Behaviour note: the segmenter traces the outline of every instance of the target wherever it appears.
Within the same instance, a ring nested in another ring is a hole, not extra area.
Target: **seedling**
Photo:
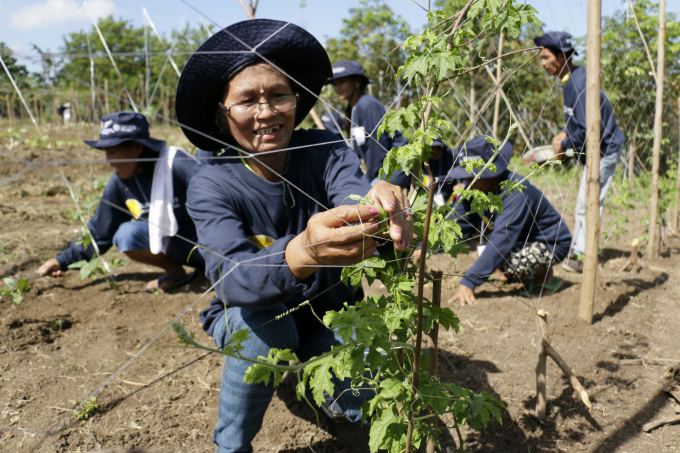
[[[86,420],[93,416],[99,409],[99,407],[96,403],[96,397],[88,400],[83,403],[79,410],[74,410],[73,417],[77,420]],[[77,407],[79,403],[75,399],[71,402]]]
[[[23,298],[22,294],[29,291],[30,287],[30,279],[21,279],[17,280],[7,277],[9,278],[4,278],[5,288],[0,290],[0,297],[11,296],[12,303],[14,307],[18,310]]]

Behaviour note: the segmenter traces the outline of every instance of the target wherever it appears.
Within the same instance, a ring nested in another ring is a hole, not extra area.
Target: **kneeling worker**
[[[473,183],[474,175],[467,172],[463,165],[466,160],[481,159],[488,163],[494,152],[494,147],[483,135],[472,139],[457,152],[453,173],[454,178],[465,179],[469,188],[501,196],[503,203],[503,213],[485,211],[482,219],[471,207],[471,200],[462,200],[448,217],[460,224],[464,239],[485,235],[489,241],[483,249],[478,248],[479,257],[475,263],[464,275],[454,295],[448,302],[460,301],[461,306],[477,304],[473,291],[490,277],[500,281],[506,281],[508,275],[522,280],[530,278],[528,292],[537,296],[544,288],[551,291],[557,290],[561,282],[552,282],[551,266],[564,260],[568,255],[572,237],[560,215],[537,188],[527,181],[522,182],[523,190],[505,191],[500,187],[503,181],[520,182],[524,177],[510,172],[507,168],[512,156],[512,147],[508,142],[504,145],[494,161],[497,171],[484,170],[479,179]]]
[[[88,225],[92,239],[102,255],[114,245],[133,260],[160,268],[165,272],[162,276],[149,282],[146,289],[150,292],[157,290],[165,292],[190,282],[196,273],[187,274],[182,265],[204,268],[204,261],[200,254],[191,252],[197,239],[196,228],[186,209],[186,192],[190,180],[200,168],[198,161],[185,151],[174,147],[166,147],[164,141],[154,139],[149,136],[149,124],[143,115],[129,111],[105,115],[102,119],[99,141],[84,141],[87,145],[104,151],[114,171],[104,190],[101,201]],[[60,277],[68,270],[68,266],[79,261],[92,259],[96,252],[92,243],[86,248],[76,241],[55,258],[50,259],[39,268],[38,274]]]

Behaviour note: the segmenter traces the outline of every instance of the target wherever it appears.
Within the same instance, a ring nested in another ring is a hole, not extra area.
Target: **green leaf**
[[[295,355],[288,349],[283,349],[271,348],[267,357],[258,356],[259,363],[251,365],[246,371],[244,375],[244,382],[250,384],[263,383],[267,386],[273,373],[273,385],[277,386],[283,381],[283,370],[276,367],[282,364],[287,365],[287,362],[296,359]]]
[[[371,453],[375,453],[380,449],[388,449],[391,444],[391,436],[388,435],[389,429],[392,425],[398,425],[401,420],[399,416],[395,412],[394,408],[390,407],[382,412],[379,418],[372,420],[369,436],[369,446]]]

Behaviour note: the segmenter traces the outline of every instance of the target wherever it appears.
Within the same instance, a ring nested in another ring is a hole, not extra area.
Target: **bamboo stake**
[[[430,341],[430,346],[428,352],[428,371],[430,376],[436,377],[438,374],[437,368],[438,362],[437,356],[438,350],[438,338],[439,324],[435,322],[429,335]],[[440,307],[441,305],[441,293],[443,272],[439,271],[432,271],[433,293],[432,302],[433,306]],[[426,449],[426,453],[435,453],[435,443],[433,439],[428,438]],[[438,424],[438,415],[433,415],[429,421],[431,427],[436,428]]]
[[[582,401],[592,413],[592,406],[587,392],[573,373],[567,364],[555,350],[552,346],[548,334],[547,321],[545,318],[549,313],[542,310],[537,310],[537,316],[539,324],[539,333],[542,335],[538,342],[542,341],[545,354],[552,359],[556,363],[563,373],[569,380],[572,387],[579,395]]]
[[[501,96],[497,95],[495,99],[494,113],[492,131],[492,136],[497,139],[498,136],[498,125],[500,113],[500,106]],[[496,74],[496,79],[495,83],[497,87],[500,82],[501,78],[502,68],[502,61],[500,58],[497,63]],[[504,38],[504,34],[501,32],[499,39],[498,50],[498,56],[502,55],[503,50]]]
[[[639,238],[634,238],[631,242],[631,255],[629,259],[619,270],[619,272],[626,271],[630,267],[633,272],[638,273],[640,266],[638,262],[638,250]]]
[[[678,160],[678,167],[676,185],[675,205],[674,209],[674,213],[672,221],[672,228],[674,233],[678,233],[678,219],[679,215],[680,193],[680,151],[679,149]],[[678,99],[679,135],[680,137],[680,96]],[[680,140],[679,145],[680,147]]]
[[[109,101],[108,82],[108,78],[104,80],[105,100],[105,105],[106,113],[107,115],[111,113]]]
[[[546,318],[546,313],[541,311],[536,316],[539,335],[537,343],[538,360],[536,368],[537,401],[535,410],[535,414],[538,419],[542,421],[546,420],[547,392],[546,380],[547,366],[547,355],[545,349],[545,343],[543,340],[544,336],[547,336],[548,328]]]
[[[587,324],[592,324],[594,299],[598,261],[599,232],[600,228],[599,203],[600,185],[599,175],[601,122],[600,101],[601,82],[600,77],[601,59],[601,0],[588,0],[587,78],[586,99],[586,123],[587,161],[585,170],[587,174],[586,203],[586,241],[583,265],[583,279],[579,315]]]
[[[658,201],[659,195],[658,191],[660,155],[660,151],[662,135],[663,109],[663,81],[665,58],[665,0],[659,0],[659,27],[657,41],[656,96],[654,127],[653,153],[652,170],[652,186],[651,209],[649,231],[649,241],[648,246],[649,256],[653,258],[658,257],[660,253],[660,236],[657,230],[658,218]]]
[[[419,265],[418,298],[418,310],[413,368],[412,381],[412,389],[411,393],[412,397],[416,397],[419,381],[419,374],[423,324],[423,309],[425,268],[427,253],[430,222],[432,211],[432,207],[435,191],[435,179],[431,171],[428,163],[424,163],[429,173],[429,188],[427,205],[423,231],[423,238],[425,238],[422,242],[421,257]],[[406,453],[412,453],[413,419],[413,413],[410,413],[406,441]]]
[[[318,115],[314,109],[315,108],[312,108],[309,113],[318,129],[322,129],[323,130],[327,128],[325,126]]]
[[[14,121],[13,120],[13,105],[10,101],[10,96],[6,94],[5,98],[7,105],[8,118],[9,124],[9,128],[12,129]]]
[[[501,96],[506,105],[507,109],[511,116],[513,121],[518,124],[518,129],[521,135],[525,142],[526,146],[530,147],[531,143],[521,122],[519,118],[515,112],[505,91],[501,89],[498,92]],[[494,84],[501,84],[500,80],[496,79],[493,73],[488,66],[484,66],[487,72],[490,76]],[[508,80],[506,79],[503,83]]]
[[[633,181],[635,177],[634,167],[635,163],[636,148],[637,124],[633,134],[633,136],[630,141],[629,148],[628,172],[629,186],[629,190],[632,194],[633,190]]]

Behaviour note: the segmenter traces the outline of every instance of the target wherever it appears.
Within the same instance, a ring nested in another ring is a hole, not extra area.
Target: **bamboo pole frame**
[[[659,257],[660,251],[660,242],[661,238],[657,226],[659,222],[658,215],[659,191],[658,187],[659,183],[660,151],[662,135],[663,109],[663,81],[665,61],[665,0],[659,0],[659,25],[657,41],[656,96],[654,126],[653,154],[652,167],[652,188],[648,251],[651,258]]]
[[[600,74],[601,64],[601,0],[588,0],[588,31],[587,52],[586,109],[586,205],[585,228],[586,240],[583,264],[583,277],[579,315],[587,324],[592,324],[593,314],[594,297],[598,267],[598,257],[600,222],[599,204],[600,192],[600,181],[599,177],[601,124],[600,100],[601,84]]]

